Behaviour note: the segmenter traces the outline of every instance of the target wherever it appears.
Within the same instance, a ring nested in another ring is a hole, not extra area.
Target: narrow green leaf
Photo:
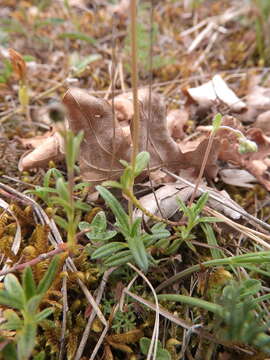
[[[104,181],[102,184],[102,186],[107,187],[117,188],[121,189],[123,188],[121,184],[115,181]]]
[[[140,232],[141,228],[141,224],[142,220],[141,218],[136,218],[131,227],[130,234],[131,237],[139,236],[141,231]]]
[[[67,184],[64,180],[63,178],[58,178],[56,184],[56,189],[60,197],[67,202],[69,201],[69,194]]]
[[[197,201],[195,207],[194,211],[196,215],[199,215],[203,209],[207,201],[209,196],[207,192],[206,192],[204,193],[203,193]]]
[[[241,288],[240,298],[243,299],[247,297],[252,295],[256,295],[261,289],[262,286],[260,281],[255,279],[246,279],[242,284],[242,290]]]
[[[35,318],[37,323],[42,321],[52,314],[54,312],[54,308],[50,307],[51,308],[47,308],[37,314],[36,314]]]
[[[6,330],[18,330],[22,328],[23,324],[23,323],[22,319],[18,316],[16,312],[10,309],[6,310],[5,310],[3,314],[5,319],[8,321],[0,325],[1,329]]]
[[[76,70],[79,71],[84,71],[89,64],[95,61],[102,59],[102,56],[99,54],[92,54],[84,58],[75,64]]]
[[[145,272],[147,272],[149,264],[148,261],[147,253],[143,242],[140,236],[135,236],[137,237],[129,238],[128,240],[128,244],[134,259],[137,265]]]
[[[140,152],[136,157],[135,172],[134,176],[137,177],[146,167],[150,160],[150,156],[148,152],[144,151],[142,152]]]
[[[106,259],[104,263],[107,267],[118,266],[125,264],[133,259],[133,257],[130,250],[123,250],[112,256]]]
[[[218,130],[221,124],[222,120],[222,115],[219,113],[217,113],[214,118],[212,122],[213,130],[214,133]]]
[[[180,302],[184,304],[186,304],[190,306],[194,306],[199,307],[219,315],[222,313],[223,309],[224,308],[220,305],[201,299],[189,296],[173,294],[161,294],[163,295],[158,295],[158,299],[163,301],[167,301]]]
[[[201,224],[201,228],[202,228],[206,236],[207,242],[210,246],[213,246],[218,247],[218,244],[216,239],[215,234],[212,228],[209,224],[205,223],[207,224]],[[210,251],[213,258],[214,259],[224,258],[225,256],[225,255],[222,250],[215,248],[210,248]]]
[[[188,209],[187,207],[181,198],[177,197],[176,196],[176,200],[179,207],[182,212],[186,215],[187,209]]]
[[[107,204],[111,209],[118,222],[121,227],[121,231],[125,232],[129,232],[129,219],[123,208],[116,198],[105,188],[101,186],[97,186],[96,188],[101,195],[104,199]]]
[[[58,265],[59,259],[58,255],[57,257],[56,255],[52,260],[48,268],[48,269],[42,279],[38,285],[37,292],[37,294],[43,294],[48,290],[51,285],[56,273]]]
[[[9,295],[10,296],[17,299],[22,301],[23,302],[25,297],[24,296],[24,292],[22,287],[15,275],[11,274],[7,274],[4,280],[4,282],[5,288]]]
[[[81,201],[82,200],[78,200],[74,202],[74,204],[75,208],[83,211],[89,211],[91,210],[91,206],[90,205],[86,203]]]
[[[23,330],[19,333],[17,345],[17,350],[18,360],[28,360],[31,355],[35,345],[35,341],[37,329],[37,327],[35,323],[31,322],[32,323],[26,323],[23,328]]]
[[[30,298],[26,304],[25,308],[28,313],[30,314],[34,314],[36,313],[43,296],[43,294],[41,295],[36,295],[31,298],[31,300]]]
[[[34,279],[32,270],[30,266],[26,268],[25,268],[23,272],[23,279],[22,277],[23,288],[26,299],[27,300],[34,296],[36,291],[36,285]]]
[[[106,244],[100,247],[96,250],[93,253],[91,257],[92,259],[96,259],[106,257],[110,255],[114,254],[120,250],[127,248],[127,246],[125,243],[119,242],[111,242],[113,243]]]
[[[91,44],[95,44],[96,42],[97,41],[93,38],[85,34],[78,32],[73,32],[69,33],[67,32],[59,35],[59,38],[65,39],[66,38],[73,40],[81,40]]]
[[[53,217],[56,223],[65,230],[67,231],[68,229],[68,222],[64,219],[61,217],[57,215],[53,215],[55,216]]]
[[[18,298],[10,295],[7,291],[3,290],[0,290],[0,303],[1,305],[5,305],[16,309],[23,309],[24,305],[24,299],[22,298]]]
[[[51,177],[55,177],[53,178],[56,180],[63,177],[62,173],[57,169],[56,168],[52,168],[48,170],[45,175],[44,178],[43,184],[45,188],[50,188],[50,185]]]
[[[51,204],[54,204],[62,206],[65,210],[66,211],[72,211],[73,209],[68,201],[66,201],[63,199],[59,197],[53,196],[49,198],[51,199],[50,200]]]

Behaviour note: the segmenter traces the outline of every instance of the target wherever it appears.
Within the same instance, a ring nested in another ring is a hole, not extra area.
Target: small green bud
[[[256,152],[258,151],[258,147],[256,143],[256,142],[249,140],[245,138],[240,138],[239,141],[239,148],[238,150],[240,154],[243,154],[251,152]]]

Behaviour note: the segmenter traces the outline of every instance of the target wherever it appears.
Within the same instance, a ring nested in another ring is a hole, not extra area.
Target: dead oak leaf
[[[81,145],[79,158],[81,173],[84,179],[94,183],[98,183],[110,179],[116,179],[121,175],[123,168],[118,159],[122,159],[128,161],[130,158],[131,147],[129,142],[117,120],[114,121],[111,105],[106,100],[90,96],[87,92],[76,88],[68,90],[64,96],[63,102],[66,107],[67,111],[69,126],[74,133],[84,130],[84,138]]]
[[[227,105],[233,112],[240,113],[246,111],[247,107],[246,104],[242,101],[236,95],[229,87],[220,75],[215,75],[211,80],[199,86],[194,88],[190,88],[186,90],[187,95],[194,101],[202,108],[212,108],[213,104],[217,104],[222,103]]]
[[[123,167],[119,161],[120,159],[130,161],[132,147],[130,133],[132,133],[132,121],[129,127],[121,127],[117,119],[113,119],[112,105],[105,100],[91,96],[85,91],[77,88],[68,90],[63,99],[67,112],[69,127],[75,133],[84,130],[84,137],[80,150],[79,160],[82,177],[87,181],[97,184],[109,179],[118,179],[123,171]],[[154,171],[164,167],[177,173],[181,169],[193,168],[195,174],[199,172],[207,144],[207,137],[189,149],[182,150],[180,145],[171,137],[167,127],[166,108],[163,98],[152,91],[151,102],[148,90],[144,89],[139,91],[140,126],[139,151],[147,150],[150,154],[150,171]],[[58,133],[54,133],[32,152],[22,158],[19,165],[20,170],[28,169],[32,167],[45,166],[52,159],[64,156],[61,146],[61,138]],[[208,177],[215,177],[217,170],[216,162],[218,151],[218,142],[212,148],[207,163],[205,173]]]
[[[64,157],[63,144],[62,136],[56,132],[48,137],[44,137],[41,140],[39,136],[38,140],[33,138],[23,142],[28,145],[30,144],[36,149],[30,150],[23,154],[20,160],[17,168],[21,171],[27,170],[33,168],[43,167],[47,165],[50,160],[57,161],[61,161]],[[27,140],[26,138],[22,140]]]

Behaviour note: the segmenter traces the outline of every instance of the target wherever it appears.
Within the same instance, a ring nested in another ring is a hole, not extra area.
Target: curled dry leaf
[[[120,0],[118,4],[109,6],[108,9],[110,13],[119,17],[119,19],[123,21],[123,20],[127,19],[129,13],[129,9],[130,1],[128,0]]]
[[[140,199],[140,203],[150,212],[154,215],[169,219],[178,211],[179,207],[177,203],[177,196],[186,203],[194,191],[193,187],[177,183],[173,184],[167,184],[155,191],[155,195],[152,193],[144,196]],[[245,210],[232,200],[226,191],[218,191],[208,187],[204,184],[199,187],[201,188],[209,193],[209,198],[208,202],[210,206],[216,210],[221,212],[235,220],[241,218],[241,214],[236,210],[246,213]],[[142,213],[138,208],[134,212],[134,218],[143,217],[147,223],[150,219]],[[201,196],[201,191],[197,191],[196,197]],[[211,195],[221,201],[219,202],[211,198]]]
[[[18,165],[18,169],[21,171],[26,170],[33,168],[42,167],[46,166],[50,160],[58,161],[64,158],[63,145],[63,140],[60,134],[56,132],[52,135],[42,140],[40,138],[35,142],[40,144],[36,146],[34,150],[27,151],[21,158]],[[32,145],[34,144],[34,140],[32,138]]]
[[[67,91],[62,101],[66,107],[69,126],[76,134],[79,130],[84,130],[84,138],[81,146],[79,160],[82,177],[86,180],[96,184],[109,179],[117,179],[122,174],[123,168],[119,161],[120,159],[130,161],[131,149],[130,127],[121,127],[117,119],[113,121],[112,105],[105,100],[91,96],[85,91],[75,88]],[[150,171],[154,171],[164,167],[172,171],[191,168],[198,174],[208,141],[205,137],[201,143],[197,142],[191,149],[182,150],[180,145],[170,136],[167,125],[165,104],[162,97],[152,92],[150,105],[148,89],[139,90],[140,126],[139,151],[147,150],[150,154]],[[44,141],[42,145],[37,147],[33,152],[29,153],[22,158],[19,165],[20,170],[28,169],[32,167],[44,166],[50,160],[62,157],[61,137],[56,133]],[[205,174],[209,177],[215,177],[217,172],[216,162],[218,150],[218,142],[212,148],[206,166]]]
[[[169,219],[176,213],[179,208],[176,200],[178,196],[185,202],[187,201],[193,192],[193,189],[189,186],[181,184],[177,184],[167,184],[155,191],[155,195],[151,193],[140,198],[140,202],[144,208],[148,210],[151,213],[157,216]],[[149,217],[143,214],[141,210],[135,208],[133,215],[135,219],[143,217],[146,222],[149,222]]]
[[[259,151],[245,154],[240,154],[238,150],[239,148],[239,140],[236,134],[227,129],[218,129],[216,136],[216,140],[219,144],[218,152],[217,156],[219,160],[233,164],[247,170],[256,177],[258,181],[265,186],[267,190],[270,190],[270,175],[268,171],[270,164],[268,157],[270,153],[270,138],[265,135],[261,129],[255,128],[251,128],[245,132],[243,127],[238,120],[230,116],[226,116],[223,120],[223,125],[229,126],[241,131],[250,140],[256,142]],[[200,130],[204,130],[207,131],[207,127],[200,127]]]
[[[129,93],[124,93],[117,96],[114,99],[115,114],[118,121],[121,121],[130,122],[133,116],[134,111],[133,110],[133,106],[132,99],[130,91]],[[112,100],[110,103],[112,104]]]
[[[261,86],[255,85],[252,81],[247,98],[247,103],[248,111],[244,114],[243,114],[241,118],[243,122],[250,123],[251,123],[255,122],[259,115],[265,112],[266,111],[270,110],[270,88],[266,88]]]
[[[10,58],[13,68],[14,71],[17,75],[21,81],[24,81],[26,77],[26,64],[21,54],[14,50],[14,49],[11,48],[7,51],[9,51],[9,54]]]
[[[27,138],[16,137],[16,141],[17,139],[22,145],[23,146],[30,149],[32,148],[36,148],[44,143],[45,140],[50,137],[53,136],[54,132],[55,131],[48,131],[50,132],[46,132],[44,135]]]
[[[197,103],[198,103],[200,107],[205,108],[211,108],[214,103],[222,103],[227,105],[233,112],[240,113],[246,111],[247,107],[245,103],[238,98],[235,93],[231,90],[223,79],[220,75],[215,75],[211,80],[204,84],[195,88],[191,88],[187,90],[187,94]]]
[[[259,128],[264,132],[264,134],[268,135],[269,137],[270,133],[270,110],[269,110],[262,113],[258,116],[256,121],[254,125],[254,127]]]
[[[113,121],[112,109],[110,104],[105,100],[91,96],[85,91],[78,89],[71,89],[64,95],[63,102],[67,110],[69,125],[72,131],[76,133],[83,129],[84,133],[84,138],[81,145],[79,161],[80,163],[81,173],[85,180],[88,180],[94,183],[99,183],[105,180],[118,178],[123,170],[123,166],[119,162],[119,158],[128,161],[130,157],[131,146],[117,120]]]
[[[167,116],[167,124],[169,133],[172,138],[176,140],[177,139],[182,139],[184,136],[184,132],[185,126],[189,118],[189,115],[187,111],[183,109],[176,109],[170,111]]]
[[[223,169],[219,171],[219,175],[221,179],[225,184],[242,187],[247,188],[253,188],[254,186],[252,183],[256,182],[256,178],[247,171],[243,169],[240,169],[233,168],[229,169]]]

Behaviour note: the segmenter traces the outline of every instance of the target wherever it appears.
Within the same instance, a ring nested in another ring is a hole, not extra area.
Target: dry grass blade
[[[205,211],[213,216],[218,217],[216,218],[220,219],[230,226],[244,235],[255,241],[256,243],[260,245],[266,249],[270,250],[270,243],[268,243],[257,236],[257,234],[260,234],[258,231],[255,235],[252,230],[249,228],[243,225],[237,223],[232,220],[221,214],[215,210],[208,208],[210,207],[205,207],[204,210]],[[266,234],[261,234],[264,238]],[[270,240],[268,236],[268,241]]]
[[[92,311],[82,336],[81,341],[78,347],[74,360],[78,360],[81,359],[82,354],[88,339],[91,328],[92,323],[96,315],[96,311]],[[105,289],[106,284],[110,275],[117,268],[111,268],[104,272],[98,291],[98,293],[95,300],[97,305],[99,305],[103,294]]]
[[[145,275],[138,269],[133,265],[129,263],[128,264],[129,268],[130,267],[140,275],[150,288],[154,296],[155,302],[155,312],[156,310],[155,323],[154,328],[150,345],[147,357],[147,360],[151,360],[152,351],[153,353],[153,359],[156,359],[157,350],[158,342],[159,322],[159,305],[157,295],[152,285]],[[153,349],[154,346],[154,351]]]
[[[191,330],[202,338],[206,339],[215,343],[223,345],[229,348],[231,348],[242,352],[249,355],[253,355],[253,352],[222,340],[223,339],[218,339],[216,338],[207,331],[203,329],[199,329],[195,327],[191,323],[172,314],[168,311],[162,307],[159,307],[159,311],[160,315],[161,315],[177,325],[183,327],[184,329]],[[131,297],[140,303],[153,310],[156,311],[156,305],[148,300],[145,299],[137,295],[126,289],[124,289],[124,291],[127,295]]]

